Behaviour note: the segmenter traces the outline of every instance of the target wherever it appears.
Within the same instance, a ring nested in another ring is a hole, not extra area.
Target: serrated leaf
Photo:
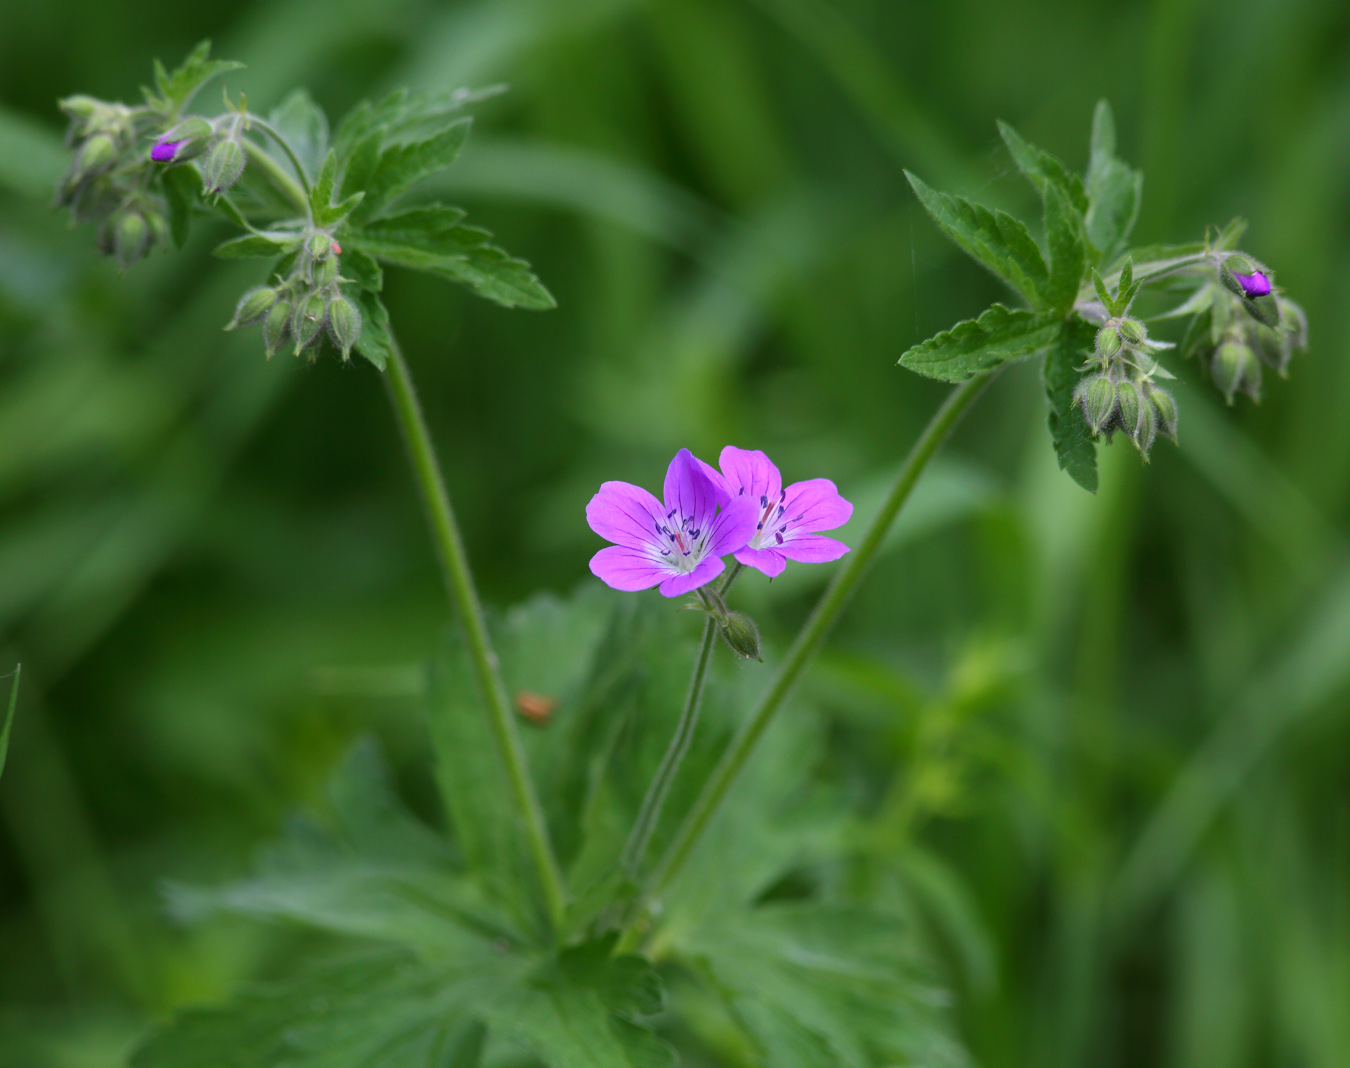
[[[1044,190],[1044,220],[1050,264],[1048,280],[1043,289],[1043,302],[1050,310],[1065,314],[1074,306],[1088,263],[1088,250],[1082,215],[1059,185],[1048,182]]]
[[[1020,171],[1033,185],[1043,199],[1048,185],[1057,186],[1065,195],[1074,209],[1085,214],[1089,205],[1083,181],[1078,175],[1072,172],[1056,157],[1023,139],[1010,125],[1000,121],[998,127],[1001,136]]]
[[[447,128],[425,140],[386,144],[365,187],[366,202],[362,213],[367,217],[374,215],[391,200],[423,179],[451,165],[467,140],[472,120],[468,118],[460,118],[449,124]]]
[[[209,59],[210,40],[201,41],[172,74],[167,74],[161,64],[156,59],[155,72],[157,85],[162,103],[172,112],[181,111],[206,82],[219,75],[243,67],[241,62]]]
[[[362,331],[355,345],[356,350],[379,370],[384,371],[392,354],[392,343],[388,329],[389,316],[386,308],[377,294],[366,289],[358,289],[349,295],[357,303],[362,314]]]
[[[804,1065],[813,1068],[866,1068],[878,1064],[915,1064],[956,1068],[967,1064],[921,948],[910,926],[896,917],[863,908],[812,902],[801,902],[727,911],[699,928],[681,932],[673,952],[706,977],[759,1048],[765,1064]]]
[[[926,376],[950,382],[960,382],[985,371],[991,370],[1010,360],[1030,355],[1052,343],[1057,334],[1060,320],[1054,316],[995,304],[974,320],[964,321],[905,352],[898,361],[902,366]]]
[[[351,238],[356,246],[385,261],[441,275],[469,285],[482,296],[508,307],[546,310],[555,307],[556,303],[524,261],[513,258],[488,242],[491,235],[483,230],[458,224],[464,214],[458,209],[435,204],[389,216],[367,224]]]
[[[362,289],[374,293],[380,293],[383,288],[383,271],[378,262],[370,255],[359,249],[352,248],[344,251],[340,257],[340,270],[342,276],[349,279]]]
[[[305,89],[295,89],[269,114],[268,121],[287,140],[306,172],[304,177],[312,181],[317,176],[328,151],[329,130],[327,117]],[[289,156],[268,139],[265,150],[287,171],[294,169]]]
[[[1014,288],[1031,304],[1038,305],[1041,292],[1048,280],[1048,271],[1041,251],[1022,222],[1002,211],[992,211],[961,197],[936,191],[907,170],[906,176],[922,204],[937,224],[958,246]]]
[[[1088,200],[1085,222],[1088,238],[1097,250],[1101,261],[1108,262],[1126,241],[1137,219],[1141,203],[1143,175],[1115,156],[1116,138],[1114,120],[1109,104],[1103,100],[1098,103],[1094,114],[1086,189]]]
[[[1073,394],[1082,375],[1080,368],[1092,347],[1096,328],[1075,315],[1063,323],[1058,341],[1048,350],[1043,366],[1043,380],[1048,408],[1048,426],[1060,468],[1068,473],[1080,486],[1095,493],[1098,486],[1095,443],[1087,425],[1074,403]]]
[[[337,175],[337,156],[335,150],[330,150],[326,155],[318,175],[314,182],[310,195],[310,207],[313,214],[322,213],[331,206]]]
[[[248,987],[225,1006],[187,1009],[153,1034],[131,1057],[132,1068],[388,1068],[392,1065],[443,1065],[462,1045],[465,1030],[473,1027],[472,1004],[507,986],[512,978],[505,962],[491,957],[428,962],[406,951],[384,949],[341,960],[316,962],[288,981]]]
[[[381,132],[377,130],[355,144],[344,159],[341,187],[343,196],[349,196],[365,190],[370,184],[380,159],[383,139]]]
[[[298,246],[298,238],[294,234],[283,232],[255,232],[225,241],[214,249],[212,255],[221,258],[268,258],[287,254]]]

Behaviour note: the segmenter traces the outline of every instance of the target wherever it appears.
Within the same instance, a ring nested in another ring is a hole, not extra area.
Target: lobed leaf
[[[936,191],[907,170],[906,176],[922,204],[941,229],[962,249],[1018,291],[1032,305],[1038,305],[1049,276],[1041,251],[1022,222],[1002,211],[993,211],[961,197]]]
[[[1080,368],[1092,347],[1095,331],[1093,325],[1075,315],[1063,323],[1059,336],[1047,352],[1043,366],[1043,381],[1048,407],[1048,425],[1059,466],[1083,488],[1095,493],[1098,486],[1095,442],[1073,399],[1073,394],[1082,375]]]
[[[329,129],[327,117],[305,89],[296,89],[269,113],[268,121],[288,142],[305,170],[305,177],[312,180],[317,176],[329,149]],[[292,171],[293,166],[288,155],[269,139],[265,143],[266,150],[285,170]]]
[[[377,161],[364,187],[366,203],[362,213],[368,217],[374,215],[391,200],[423,179],[451,165],[466,141],[473,121],[469,118],[458,118],[433,136],[422,140],[396,143],[382,148]]]
[[[207,81],[223,73],[242,68],[244,64],[234,61],[209,59],[211,42],[203,39],[172,74],[168,74],[158,59],[154,60],[154,77],[159,94],[158,101],[147,91],[146,96],[151,102],[160,104],[166,110],[176,114],[184,108]]]
[[[1072,308],[1077,298],[1088,263],[1088,247],[1082,214],[1070,201],[1068,196],[1060,186],[1054,183],[1047,183],[1044,190],[1044,220],[1050,264],[1049,277],[1042,291],[1043,303],[1052,311],[1065,314]]]
[[[1090,156],[1086,184],[1088,203],[1085,218],[1087,236],[1098,253],[1097,259],[1108,263],[1126,242],[1137,220],[1141,204],[1143,174],[1115,156],[1116,138],[1114,120],[1109,104],[1103,100],[1098,102],[1094,115],[1090,145]]]
[[[359,288],[347,295],[356,302],[362,315],[362,329],[355,345],[356,350],[379,370],[384,371],[392,354],[392,341],[388,329],[389,317],[388,312],[378,294],[366,288]]]
[[[1066,196],[1075,210],[1083,214],[1088,210],[1089,204],[1083,181],[1078,175],[1072,172],[1056,157],[1023,139],[1010,125],[1000,121],[998,127],[1001,136],[1020,171],[1033,185],[1044,199],[1047,186],[1055,186]]]
[[[991,370],[1010,360],[1030,355],[1052,343],[1059,329],[1060,321],[1055,315],[1008,308],[1000,304],[994,304],[976,319],[964,321],[905,352],[898,361],[902,366],[929,377],[951,382],[963,381],[979,373]]]
[[[268,232],[254,231],[226,241],[216,247],[212,254],[220,258],[269,258],[290,253],[298,246],[298,239],[295,234],[287,232]]]

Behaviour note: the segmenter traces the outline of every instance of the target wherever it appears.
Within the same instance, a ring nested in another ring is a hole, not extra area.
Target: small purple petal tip
[[[151,160],[157,162],[172,162],[184,141],[160,141],[153,146],[150,153]]]
[[[1269,277],[1261,271],[1255,271],[1250,274],[1244,274],[1233,272],[1233,277],[1237,280],[1247,297],[1252,298],[1270,295],[1272,287]]]

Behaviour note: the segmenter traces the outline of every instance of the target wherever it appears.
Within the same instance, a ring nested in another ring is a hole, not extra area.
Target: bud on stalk
[[[272,305],[263,323],[262,332],[266,354],[270,358],[284,341],[289,330],[292,307],[291,302],[284,300],[279,300]]]
[[[264,286],[255,288],[246,292],[238,303],[233,318],[226,326],[225,330],[232,330],[239,326],[252,324],[264,316],[276,302],[279,294],[274,288]]]
[[[344,360],[348,359],[352,348],[360,336],[362,322],[360,314],[354,304],[344,296],[340,296],[331,302],[328,309],[328,326],[334,341],[341,351]]]
[[[219,194],[228,191],[239,178],[245,168],[245,158],[243,148],[234,139],[227,139],[216,144],[206,156],[202,169],[204,191],[209,194]]]
[[[756,626],[749,616],[739,611],[729,611],[719,622],[720,633],[726,642],[737,655],[746,659],[761,660],[759,634]]]

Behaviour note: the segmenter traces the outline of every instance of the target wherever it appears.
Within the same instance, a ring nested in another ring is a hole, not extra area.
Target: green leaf
[[[6,761],[12,724],[14,719],[17,702],[21,672],[21,664],[16,664],[15,670],[11,673],[13,678],[3,728],[0,732],[0,775],[2,775]]]
[[[340,270],[342,275],[355,283],[362,289],[374,293],[382,292],[383,285],[383,271],[379,264],[373,257],[359,249],[353,248],[343,251],[340,257]]]
[[[1027,142],[1009,125],[1001,121],[997,124],[1000,134],[1019,169],[1044,199],[1047,186],[1055,186],[1066,196],[1075,210],[1084,214],[1088,209],[1089,203],[1082,179],[1051,154]]]
[[[950,382],[959,382],[999,366],[1009,360],[1030,355],[1052,343],[1058,331],[1059,320],[1054,316],[994,304],[976,319],[964,321],[905,352],[898,362],[903,366],[926,376]]]
[[[395,795],[373,745],[358,744],[329,784],[329,818],[293,817],[282,839],[262,854],[252,876],[214,889],[171,887],[169,904],[180,918],[191,921],[218,912],[289,921],[339,934],[398,943],[417,950],[468,955],[492,953],[494,944],[520,944],[522,940],[509,921],[453,864],[447,843],[407,812]]]
[[[341,188],[344,197],[365,191],[371,183],[380,159],[383,135],[377,130],[356,144],[344,158]]]
[[[311,180],[317,176],[329,149],[329,127],[325,114],[304,89],[295,89],[268,116],[269,123],[286,139],[305,170],[305,177]],[[265,143],[267,152],[288,171],[294,170],[289,156],[268,138]]]
[[[184,61],[172,74],[168,74],[157,59],[154,64],[156,85],[159,92],[158,101],[146,93],[152,103],[159,103],[169,112],[181,111],[206,82],[219,75],[232,70],[241,69],[244,65],[236,61],[210,60],[210,40],[203,40],[193,50]]]
[[[765,1064],[837,1068],[866,1068],[878,1064],[919,1064],[936,1068],[965,1066],[969,1061],[957,1042],[940,992],[934,987],[922,949],[909,923],[876,910],[814,902],[796,902],[724,911],[700,927],[681,931],[673,952],[706,978],[757,1046]]]
[[[162,180],[162,185],[169,208],[170,233],[176,248],[181,249],[186,241],[193,207],[199,202],[201,183],[198,174],[189,166],[173,166],[165,169]]]
[[[361,288],[348,295],[356,302],[362,314],[362,328],[355,349],[379,370],[384,371],[392,354],[392,343],[388,329],[389,317],[388,312],[378,295],[367,289]]]
[[[1043,290],[1043,301],[1051,311],[1066,314],[1073,306],[1077,298],[1088,263],[1087,243],[1082,214],[1070,201],[1064,190],[1055,183],[1047,183],[1044,189],[1044,220],[1050,264],[1049,278]]]
[[[337,174],[337,157],[335,151],[330,150],[327,154],[310,193],[310,205],[312,214],[317,215],[325,211],[331,206]]]
[[[651,1031],[642,1018],[660,1011],[663,1001],[660,981],[650,963],[636,955],[611,956],[615,938],[610,936],[570,948],[495,1001],[482,1003],[483,1014],[491,1027],[512,1037],[533,1051],[550,1068],[672,1068],[677,1063],[674,1051]]]
[[[374,214],[392,199],[423,179],[449,166],[458,155],[467,139],[471,126],[471,118],[461,118],[450,123],[446,129],[424,140],[397,143],[383,147],[376,165],[364,189],[367,197],[364,215],[369,216]]]
[[[508,307],[545,310],[555,307],[557,303],[524,262],[487,243],[491,235],[482,229],[460,225],[463,214],[459,209],[434,204],[373,221],[352,236],[353,244],[384,261],[434,273],[471,286],[478,294]]]
[[[464,1060],[466,1038],[472,1052],[481,1039],[470,1009],[475,1002],[491,998],[511,981],[505,965],[495,957],[423,960],[406,951],[384,949],[345,959],[315,962],[291,980],[245,988],[227,1006],[186,1009],[150,1037],[131,1057],[132,1068],[385,1068],[396,1065],[445,1067],[457,1055],[461,1064],[474,1065],[477,1060]]]
[[[1103,100],[1098,103],[1094,114],[1086,189],[1088,200],[1085,221],[1087,236],[1097,250],[1101,261],[1108,262],[1126,241],[1137,219],[1141,204],[1143,175],[1115,156],[1116,140],[1114,119],[1108,103]]]
[[[224,242],[213,250],[213,255],[220,258],[268,258],[287,254],[298,248],[299,238],[293,233],[277,231],[275,232],[253,232]]]
[[[906,176],[919,199],[933,219],[954,242],[976,260],[1012,286],[1030,303],[1036,305],[1048,279],[1048,271],[1040,250],[1022,222],[1002,211],[992,211],[963,198],[934,190],[912,173],[906,171]]]
[[[1098,485],[1095,444],[1089,429],[1073,401],[1073,393],[1082,375],[1080,368],[1092,347],[1096,327],[1075,315],[1063,323],[1057,343],[1047,351],[1043,367],[1043,379],[1048,407],[1048,426],[1060,468],[1065,471],[1080,485],[1091,492],[1096,492]]]
[[[1212,351],[1216,344],[1213,334],[1214,317],[1213,308],[1207,306],[1189,321],[1177,351],[1182,358],[1186,359]]]

